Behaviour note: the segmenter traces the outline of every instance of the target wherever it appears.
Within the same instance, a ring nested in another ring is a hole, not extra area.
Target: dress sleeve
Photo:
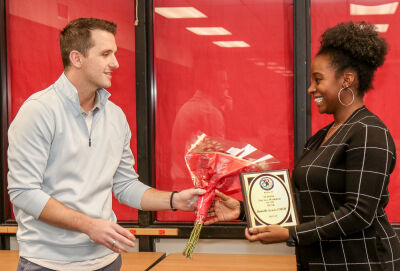
[[[12,122],[8,131],[8,140],[9,144],[8,149],[8,191],[10,199],[14,206],[20,209],[38,219],[50,196],[42,190],[43,177],[47,164],[53,135],[54,121],[52,121],[51,112],[37,100],[29,100],[23,104],[13,122]]]
[[[142,209],[140,204],[143,195],[145,191],[151,187],[148,186],[139,181],[138,176],[134,169],[135,160],[130,147],[131,133],[128,122],[125,120],[125,131],[124,144],[122,156],[119,165],[115,174],[114,175],[113,192],[118,201],[122,203],[137,209]]]
[[[336,239],[341,236],[346,236],[356,232],[359,232],[370,225],[374,218],[383,193],[387,189],[390,173],[393,171],[395,163],[395,150],[393,141],[390,134],[387,129],[377,126],[359,123],[353,130],[346,150],[345,161],[345,203],[334,211],[325,216],[316,218],[315,220],[301,224],[292,229],[299,245],[308,245],[316,241]]]

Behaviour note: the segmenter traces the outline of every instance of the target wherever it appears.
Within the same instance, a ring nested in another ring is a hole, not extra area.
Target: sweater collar
[[[79,115],[81,112],[81,107],[80,105],[78,93],[76,88],[75,87],[69,80],[66,76],[64,72],[63,72],[61,76],[59,78],[55,83],[54,85],[58,93],[64,98],[70,102],[73,108],[76,115]],[[99,99],[99,104],[98,106],[101,111],[105,106],[111,94],[103,88],[97,90],[97,94]]]

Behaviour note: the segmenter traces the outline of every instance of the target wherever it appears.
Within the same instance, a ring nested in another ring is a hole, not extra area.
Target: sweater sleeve
[[[42,211],[50,196],[42,190],[43,177],[47,163],[53,135],[53,123],[51,119],[51,113],[39,102],[35,100],[29,100],[23,104],[14,120],[10,126],[8,133],[8,140],[9,144],[8,149],[8,190],[10,199],[14,206],[20,209],[38,219]]]
[[[374,218],[383,193],[387,187],[390,173],[393,171],[395,162],[395,151],[392,139],[387,129],[377,126],[358,123],[353,132],[348,144],[345,157],[345,203],[334,211],[325,216],[316,218],[315,220],[301,224],[290,230],[299,245],[308,245],[321,240],[330,240],[349,235],[356,232],[359,232],[372,224]]]
[[[147,189],[152,187],[146,185],[139,181],[138,176],[133,167],[135,163],[134,157],[131,150],[130,145],[131,133],[128,122],[125,120],[125,132],[123,153],[121,158],[120,163],[115,174],[114,175],[113,192],[118,201],[129,206],[139,209],[141,209],[141,200],[144,193]]]

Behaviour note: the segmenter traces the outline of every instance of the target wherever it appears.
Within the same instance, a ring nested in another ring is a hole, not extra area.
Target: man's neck
[[[77,74],[71,71],[65,71],[65,75],[74,86],[77,90],[80,104],[81,108],[86,112],[88,112],[94,107],[96,92],[98,90],[89,87],[89,86],[83,82]]]

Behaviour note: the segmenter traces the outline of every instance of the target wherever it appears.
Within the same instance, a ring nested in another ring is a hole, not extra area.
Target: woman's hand
[[[289,238],[289,231],[288,229],[278,225],[269,225],[271,226],[267,226],[259,228],[252,228],[248,229],[247,227],[245,230],[245,235],[248,240],[252,242],[257,241],[259,241],[264,244],[267,244],[283,242],[287,241]]]
[[[240,203],[239,201],[224,194],[216,190],[214,194],[220,198],[214,202],[212,206],[209,210],[207,217],[211,218],[203,224],[208,225],[218,222],[234,220],[238,218],[240,214]]]

